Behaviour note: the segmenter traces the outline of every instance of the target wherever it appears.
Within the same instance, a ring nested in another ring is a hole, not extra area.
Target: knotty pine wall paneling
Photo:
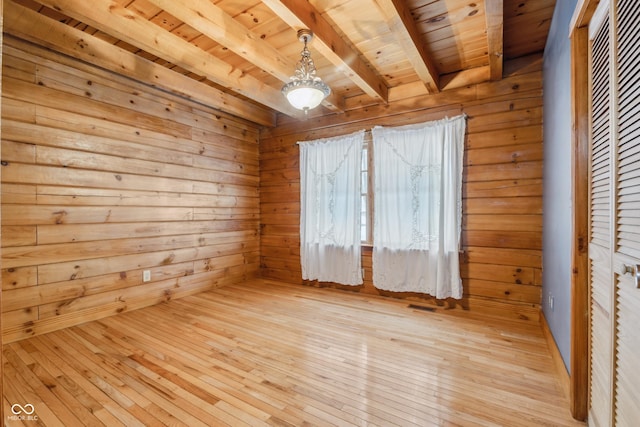
[[[542,176],[543,160],[542,129],[542,81],[540,56],[534,56],[505,66],[506,78],[497,82],[479,84],[442,92],[431,96],[409,99],[384,106],[355,109],[342,115],[317,118],[302,122],[282,118],[277,127],[262,134],[260,146],[261,208],[261,272],[264,277],[302,284],[300,264],[299,231],[300,198],[298,150],[296,142],[344,134],[378,125],[395,126],[440,119],[464,113],[468,114],[463,191],[462,271],[464,295],[463,301],[430,301],[447,307],[452,306],[477,312],[483,315],[538,320],[541,297]],[[363,251],[364,285],[360,287],[343,287],[361,292],[431,300],[425,295],[402,295],[376,290],[371,280],[371,250],[365,247]]]
[[[11,341],[168,300],[259,275],[259,159],[257,127],[201,105],[7,36],[4,43],[2,114],[2,312],[4,342]],[[143,270],[151,270],[151,281],[143,282]]]
[[[0,100],[2,97],[2,69],[3,37],[4,23],[3,0],[0,0]],[[4,396],[4,381],[0,380],[0,395]],[[0,405],[0,419],[4,420],[4,405]],[[3,378],[3,363],[0,363],[0,379]],[[0,332],[2,329],[3,324],[2,317],[0,314]],[[0,334],[0,348],[3,344],[2,334]],[[2,293],[0,289],[0,308],[2,304]],[[0,102],[0,118],[2,115],[2,103]],[[0,270],[2,267],[1,262],[1,246],[0,249]],[[2,185],[0,181],[0,195],[2,192]],[[0,125],[0,141],[1,139],[2,131]],[[1,157],[1,143],[0,145],[0,159]],[[1,235],[1,227],[0,229],[0,237]],[[0,220],[1,218],[1,211],[0,213]],[[2,361],[1,357],[0,361]],[[0,173],[1,175],[1,168]]]

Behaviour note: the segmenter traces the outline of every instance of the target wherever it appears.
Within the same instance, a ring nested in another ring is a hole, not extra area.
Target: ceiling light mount
[[[297,33],[298,40],[305,45],[311,42],[313,38],[313,33],[311,30],[307,29],[299,29]]]
[[[313,33],[307,29],[300,29],[297,34],[299,41],[303,43],[304,47],[301,53],[301,58],[297,65],[293,76],[290,77],[291,81],[283,86],[282,92],[293,107],[304,111],[305,116],[308,115],[308,111],[316,107],[330,94],[331,90],[316,74],[316,69],[307,45],[313,39]]]

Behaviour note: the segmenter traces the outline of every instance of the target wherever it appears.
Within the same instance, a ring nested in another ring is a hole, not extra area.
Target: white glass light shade
[[[295,108],[302,110],[308,110],[313,109],[319,105],[330,92],[330,88],[320,81],[293,81],[285,85],[282,90],[291,105]]]

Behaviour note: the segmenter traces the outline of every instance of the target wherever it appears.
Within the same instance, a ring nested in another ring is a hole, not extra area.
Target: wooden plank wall
[[[3,0],[0,0],[0,100],[2,97],[2,65],[4,29],[4,4]],[[0,381],[0,395],[4,397],[4,381]],[[0,405],[0,419],[4,420],[4,405]],[[3,373],[3,363],[0,363],[0,378],[4,378]],[[3,325],[1,313],[0,316],[0,331],[2,330]],[[0,347],[2,347],[3,343],[2,333],[0,333]],[[2,293],[0,288],[0,308],[2,305]],[[0,119],[2,116],[2,103],[0,102]],[[0,125],[0,140],[1,142],[2,131]],[[0,181],[0,195],[2,192],[2,185]],[[2,262],[0,253],[0,270],[2,267],[1,262]],[[0,159],[1,157],[1,143],[0,145]],[[1,228],[0,226],[0,241],[1,239]],[[1,218],[1,211],[0,213],[0,220]],[[0,173],[1,175],[1,168]]]
[[[394,126],[433,120],[464,113],[468,114],[463,195],[464,200],[462,273],[465,297],[456,306],[487,315],[538,320],[541,297],[542,178],[543,156],[542,133],[542,77],[540,56],[505,64],[506,79],[496,82],[467,86],[433,95],[400,101],[384,106],[355,109],[343,115],[311,119],[305,122],[283,121],[274,129],[264,132],[261,138],[260,168],[261,188],[261,270],[264,277],[302,284],[299,254],[299,170],[297,141],[334,136],[379,125]],[[360,292],[426,299],[425,295],[400,295],[376,290],[371,280],[371,249],[364,248],[365,284],[354,289]],[[399,113],[404,109],[412,109],[410,113]],[[356,98],[347,105],[358,104]]]
[[[258,129],[250,124],[195,103],[7,36],[4,45],[2,116],[2,316],[5,343],[197,292],[259,275],[259,172]],[[151,270],[151,281],[142,282],[143,270]]]

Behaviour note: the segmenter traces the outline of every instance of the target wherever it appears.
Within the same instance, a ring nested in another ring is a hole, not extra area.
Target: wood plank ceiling
[[[289,106],[279,90],[295,70],[302,46],[295,35],[299,28],[310,28],[315,36],[309,47],[320,77],[332,88],[332,95],[310,115],[342,114],[350,110],[422,96],[461,86],[502,79],[506,61],[521,58],[539,58],[543,50],[556,0],[169,0],[5,0],[5,31],[100,66],[180,94],[261,125],[275,126],[280,115],[301,118],[301,113]]]

